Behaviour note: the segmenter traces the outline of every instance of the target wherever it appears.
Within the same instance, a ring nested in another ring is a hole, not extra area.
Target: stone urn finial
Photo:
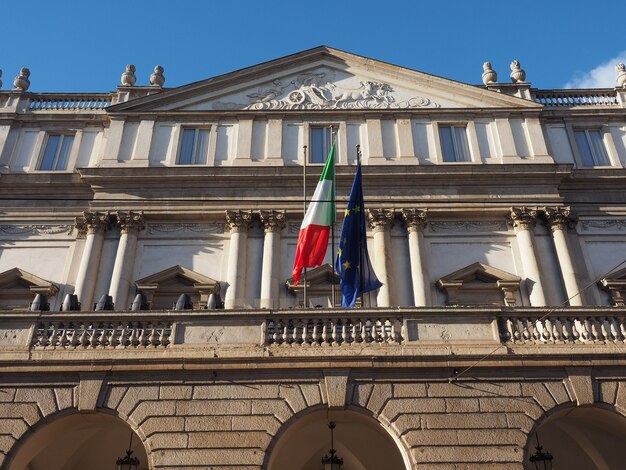
[[[0,79],[2,76],[2,69],[0,69]],[[2,80],[0,80],[0,89],[2,86]]]
[[[20,74],[14,79],[14,86],[16,90],[27,91],[30,85],[29,77],[30,73],[29,69],[24,67],[20,70]]]
[[[513,60],[510,65],[511,71],[510,77],[513,83],[521,83],[525,82],[526,78],[526,74],[525,70],[521,68],[521,65],[519,61]]]
[[[164,69],[162,66],[158,65],[154,67],[154,73],[151,74],[150,79],[150,83],[152,86],[161,87],[163,86],[165,82],[165,78],[163,74],[164,73]]]
[[[492,68],[491,62],[484,62],[483,67],[484,73],[483,71],[482,77],[483,83],[486,85],[497,82],[497,73]]]
[[[126,71],[122,74],[121,79],[121,81],[122,85],[127,86],[134,86],[136,82],[136,78],[135,71],[136,69],[134,65],[130,64],[129,64],[127,65],[126,66]]]
[[[616,80],[619,88],[620,87],[626,87],[626,67],[624,63],[620,63],[615,66],[616,76]]]

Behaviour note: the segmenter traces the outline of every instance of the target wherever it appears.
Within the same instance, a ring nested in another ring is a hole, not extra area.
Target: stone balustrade
[[[65,312],[0,312],[0,360],[24,353],[42,360],[64,357],[68,360],[94,358],[93,353],[99,350],[98,359],[105,360],[110,357],[155,357],[164,353],[183,358],[214,357],[231,358],[277,356],[284,359],[323,356],[331,350],[340,355],[355,357],[366,351],[368,356],[439,356],[452,350],[460,356],[478,356],[508,345],[506,355],[550,353],[555,347],[560,352],[577,350],[601,354],[614,353],[619,345],[626,351],[626,307],[565,308],[555,311],[545,308],[468,307],[464,308],[426,307],[418,308],[341,310],[337,309],[249,310],[217,311]]]
[[[615,314],[599,313],[586,311],[578,314],[562,314],[558,311],[545,317],[545,313],[532,315],[522,314],[514,314],[498,316],[501,338],[504,343],[523,344],[541,343],[562,344],[622,344],[626,342],[626,314],[622,311]]]
[[[29,110],[34,111],[88,111],[101,110],[111,105],[113,96],[110,94],[81,94],[67,93],[63,94],[51,93],[34,93],[30,95]]]
[[[556,107],[557,108],[570,108],[584,106],[584,107],[595,106],[618,106],[618,102],[617,95],[614,89],[591,89],[589,90],[577,89],[575,90],[541,90],[535,92],[534,97],[536,102],[542,104],[548,108]]]
[[[56,348],[65,349],[88,348],[160,348],[166,347],[171,343],[172,327],[172,322],[156,320],[138,321],[128,320],[76,320],[54,320],[39,322],[31,343],[32,348]]]
[[[401,333],[402,323],[401,318],[385,317],[371,317],[353,317],[333,318],[329,317],[313,318],[292,318],[268,319],[265,326],[265,345],[272,346],[299,346],[303,347],[312,346],[322,346],[349,347],[353,345],[377,345],[381,346],[402,344],[403,338]]]

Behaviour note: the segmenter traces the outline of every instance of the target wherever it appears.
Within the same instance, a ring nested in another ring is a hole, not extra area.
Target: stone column
[[[523,207],[521,208],[511,208],[511,212],[508,216],[509,222],[513,227],[516,235],[522,264],[526,280],[526,284],[530,300],[531,306],[546,306],[547,304],[542,282],[541,281],[541,275],[536,253],[534,234],[534,227],[536,226],[537,210]]]
[[[76,218],[76,226],[80,236],[86,236],[86,240],[79,268],[74,292],[77,296],[83,310],[91,310],[93,301],[94,290],[99,268],[102,249],[104,238],[104,232],[110,227],[110,216],[109,212],[97,212],[85,211],[82,217]]]
[[[143,212],[121,211],[116,214],[117,221],[120,227],[121,233],[114,265],[109,293],[112,297],[116,310],[127,310],[128,296],[129,290],[132,284],[131,278],[134,265],[136,250],[138,232],[145,228]]]
[[[574,222],[570,217],[570,211],[569,207],[556,207],[552,208],[544,208],[543,212],[547,225],[551,230],[556,253],[564,283],[566,294],[569,299],[570,306],[582,306],[584,302],[580,293],[582,286],[578,281],[567,240],[567,229],[574,226]]]
[[[230,231],[230,243],[228,263],[227,278],[228,286],[224,300],[226,309],[230,309],[244,306],[245,279],[247,248],[248,229],[251,222],[251,212],[238,210],[234,211],[228,210],[226,214],[227,225]]]
[[[385,209],[370,209],[368,213],[369,223],[373,230],[374,238],[374,270],[379,280],[383,284],[379,291],[377,298],[377,305],[380,307],[390,307],[391,295],[389,254],[390,244],[390,228],[392,227],[394,215],[393,211]]]
[[[260,308],[273,308],[278,306],[277,300],[279,295],[278,270],[280,239],[280,232],[286,225],[284,211],[260,211],[260,217],[265,230],[263,253],[260,304]]]
[[[429,281],[425,268],[424,255],[425,255],[421,241],[421,232],[426,226],[426,210],[412,209],[403,209],[401,213],[407,229],[408,237],[410,264],[414,301],[414,306],[427,306],[429,302]]]

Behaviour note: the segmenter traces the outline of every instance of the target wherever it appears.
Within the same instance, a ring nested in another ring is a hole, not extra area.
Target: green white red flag
[[[331,148],[311,202],[306,212],[300,230],[292,274],[293,274],[294,284],[298,284],[303,268],[316,267],[322,265],[327,249],[331,227],[335,222],[336,213],[335,209],[334,192],[334,143]]]

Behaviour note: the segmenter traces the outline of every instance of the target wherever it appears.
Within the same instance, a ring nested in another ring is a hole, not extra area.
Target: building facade
[[[615,89],[541,90],[532,87],[518,61],[511,62],[510,84],[499,79],[489,63],[483,64],[483,85],[470,85],[324,47],[317,48],[177,88],[164,88],[164,69],[156,67],[146,86],[137,86],[135,66],[128,65],[115,92],[88,94],[29,93],[30,72],[23,68],[10,90],[0,90],[0,402],[0,457],[4,469],[110,469],[130,444],[141,469],[318,469],[330,446],[329,422],[335,422],[334,446],[345,469],[527,469],[539,443],[554,456],[554,468],[620,469],[619,443],[626,439],[626,309],[626,70],[618,64]],[[362,154],[369,251],[382,288],[365,296],[359,309],[341,309],[333,299],[332,249],[321,267],[309,269],[301,285],[294,285],[291,273],[299,227],[332,141],[336,143],[337,234],[356,167],[357,145]]]

